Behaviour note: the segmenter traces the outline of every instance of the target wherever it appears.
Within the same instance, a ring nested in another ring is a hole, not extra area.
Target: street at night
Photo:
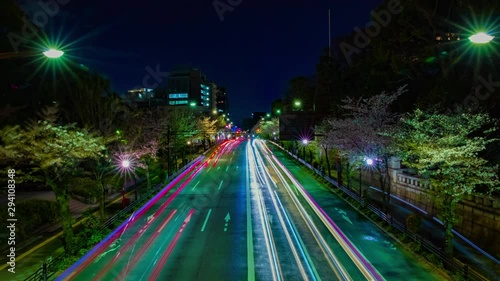
[[[427,272],[419,262],[409,257],[375,226],[327,192],[324,187],[297,167],[298,177],[304,180],[302,185],[282,163],[286,158],[280,152],[278,159],[269,149],[263,141],[246,139],[229,142],[207,159],[203,160],[176,185],[168,187],[170,195],[155,200],[150,209],[125,224],[123,229],[115,234],[91,255],[81,260],[63,276],[61,280],[289,280],[359,280],[363,279],[382,280],[390,278],[410,280],[439,280],[439,276]],[[347,211],[338,211],[343,207]]]
[[[475,281],[500,280],[500,43],[500,2],[487,0],[383,0],[321,1],[299,0],[278,1],[258,0],[106,1],[92,0],[0,0],[0,281],[93,281],[122,280],[227,281],[350,280]]]

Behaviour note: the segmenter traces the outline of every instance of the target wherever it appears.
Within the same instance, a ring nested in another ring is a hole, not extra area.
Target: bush
[[[73,196],[79,196],[86,203],[95,203],[95,200],[100,197],[101,190],[99,190],[95,181],[89,178],[76,178],[72,186],[71,192]]]
[[[420,215],[416,214],[411,214],[407,216],[405,221],[407,230],[413,233],[417,233],[420,229],[421,226],[423,222],[423,218]]]

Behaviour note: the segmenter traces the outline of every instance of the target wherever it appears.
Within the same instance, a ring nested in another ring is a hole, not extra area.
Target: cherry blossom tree
[[[344,111],[344,116],[341,118],[332,117],[326,120],[327,131],[325,137],[324,143],[332,146],[339,150],[340,155],[348,160],[347,174],[350,174],[349,170],[356,167],[361,168],[365,159],[373,159],[373,167],[378,173],[380,186],[383,196],[383,210],[386,211],[390,200],[391,188],[391,183],[389,171],[388,161],[394,154],[391,144],[391,138],[389,134],[397,128],[400,115],[392,112],[390,107],[394,101],[406,91],[406,85],[391,93],[384,93],[367,98],[355,98],[349,97],[343,100],[343,104],[341,107]]]
[[[72,218],[69,208],[71,189],[70,179],[74,178],[79,171],[79,167],[83,162],[101,157],[105,147],[103,138],[97,136],[74,125],[60,125],[56,123],[57,117],[57,109],[49,108],[43,111],[39,120],[34,120],[25,127],[16,126],[0,130],[0,136],[2,143],[0,150],[1,157],[6,157],[30,167],[29,175],[30,180],[43,182],[53,190],[60,208],[65,246],[67,250],[72,250],[73,237]]]

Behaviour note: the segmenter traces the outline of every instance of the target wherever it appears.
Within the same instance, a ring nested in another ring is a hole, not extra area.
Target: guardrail
[[[161,186],[165,186],[163,183],[159,183],[147,192],[140,195],[137,200],[134,201],[116,214],[110,218],[99,227],[98,231],[102,231],[108,228],[116,222],[128,217],[128,216],[134,208],[143,204],[148,201],[148,198],[153,195],[159,191]],[[43,263],[41,267],[24,280],[27,281],[47,281],[56,274],[60,270],[56,268],[57,264],[66,258],[71,256],[71,254],[65,252],[52,259],[46,260]],[[167,180],[167,182],[170,182],[177,177],[202,157],[199,157],[194,160],[186,165],[170,176]],[[83,242],[75,246],[75,249],[82,249],[85,245]]]
[[[429,252],[437,256],[442,262],[444,267],[450,271],[455,272],[460,272],[466,280],[477,281],[487,281],[489,280],[477,272],[469,268],[469,266],[453,258],[451,258],[445,255],[442,248],[438,247],[428,240],[418,234],[408,231],[405,225],[389,216],[388,216],[374,205],[366,203],[364,199],[356,193],[339,184],[339,183],[313,167],[302,159],[298,158],[297,156],[286,150],[277,143],[269,141],[274,145],[289,154],[293,158],[301,163],[331,183],[361,205],[367,208],[376,215],[397,230],[411,239],[415,242],[418,243]]]

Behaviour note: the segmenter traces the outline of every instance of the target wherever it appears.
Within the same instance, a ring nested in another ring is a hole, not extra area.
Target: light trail
[[[249,141],[247,144],[247,153],[249,177],[250,185],[252,193],[256,198],[258,211],[262,229],[264,235],[265,243],[268,255],[269,263],[274,281],[282,281],[282,274],[281,267],[278,260],[277,255],[276,246],[274,242],[267,218],[264,214],[265,210],[265,203],[263,202],[263,198],[256,179],[256,165],[252,149],[251,143]]]
[[[247,223],[247,266],[248,270],[247,277],[247,281],[255,281],[255,268],[254,270],[255,264],[254,256],[253,235],[252,219],[251,204],[250,186],[251,188],[250,180],[250,168],[249,159],[250,158],[246,157],[246,188],[245,186],[246,194],[246,201]],[[248,142],[246,152],[248,156]],[[222,180],[219,186],[219,190],[222,184]]]
[[[177,233],[169,245],[167,249],[156,266],[155,267],[151,275],[149,276],[148,281],[154,281],[158,280],[158,277],[176,245],[177,245],[179,239],[182,234],[182,233],[189,222],[192,216],[195,211],[195,209],[191,209]]]
[[[330,266],[330,267],[335,274],[339,280],[352,280],[352,279],[345,268],[331,250],[324,239],[319,230],[314,223],[292,190],[292,189],[279,170],[274,164],[271,159],[267,154],[266,158],[273,169],[285,187],[285,189],[291,198],[294,204],[299,211],[299,213],[303,219],[308,227],[319,246]]]
[[[113,231],[90,251],[68,269],[59,276],[56,280],[71,280],[76,276],[94,260],[108,247],[123,234],[127,227],[132,225],[148,210],[159,200],[184,178],[196,168],[201,162],[203,158],[201,156],[197,161],[168,184],[157,194],[138,210],[132,214],[128,220],[124,222]]]
[[[307,257],[304,252],[305,252],[298,240],[296,235],[294,231],[290,226],[290,230],[282,217],[282,211],[278,205],[275,197],[270,187],[270,184],[266,176],[266,169],[263,161],[255,146],[253,146],[256,157],[260,167],[260,169],[258,168],[259,173],[261,173],[264,175],[259,175],[262,182],[262,185],[267,187],[268,192],[275,209],[282,228],[286,238],[296,262],[298,266],[300,272],[302,276],[302,280],[310,280],[306,273],[301,259],[293,242],[289,232],[293,234],[298,247],[302,255],[303,259],[307,261]],[[307,262],[307,266],[312,277],[316,280],[315,275],[312,269],[310,264]],[[288,221],[288,225],[292,226],[291,225],[290,221]]]
[[[372,266],[355,246],[343,233],[325,212],[314,200],[302,186],[275,156],[272,155],[273,160],[277,163],[296,187],[306,201],[335,238],[354,263],[367,280],[385,280],[376,269]]]
[[[139,260],[152,243],[157,237],[163,229],[177,212],[177,209],[173,209],[170,213],[162,223],[158,230],[153,233],[144,244],[141,245],[141,247],[138,252],[134,255],[132,259],[127,265],[120,273],[116,279],[117,280],[124,280],[128,273],[132,268],[128,266],[130,265],[128,264],[136,265],[138,260]]]

